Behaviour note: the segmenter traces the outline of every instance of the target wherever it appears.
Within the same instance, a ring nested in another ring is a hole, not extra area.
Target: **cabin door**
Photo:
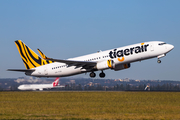
[[[151,42],[150,46],[150,50],[153,51],[154,51],[154,46]]]

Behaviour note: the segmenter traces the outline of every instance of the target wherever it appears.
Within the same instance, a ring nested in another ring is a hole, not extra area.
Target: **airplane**
[[[55,88],[66,87],[62,85],[60,86],[58,86],[59,78],[58,76],[52,84],[24,84],[19,86],[18,89],[21,90],[38,90],[38,88],[41,92],[43,89],[48,89]]]
[[[146,90],[150,91],[150,84],[147,84],[144,90]]]
[[[125,69],[130,68],[131,64],[131,63],[157,57],[158,61],[156,62],[161,63],[160,57],[161,58],[163,57],[174,48],[174,46],[161,41],[155,41],[145,42],[117,48],[104,51],[99,51],[96,53],[86,55],[74,58],[66,59],[68,60],[60,59],[55,59],[47,57],[40,49],[37,49],[41,57],[40,57],[32,50],[27,46],[20,40],[16,40],[15,43],[26,68],[27,69],[8,69],[8,71],[12,71],[25,72],[25,74],[29,76],[42,77],[64,77],[69,76],[90,72],[89,76],[93,79],[96,75],[95,71],[100,71],[102,72],[98,75],[102,78],[106,77],[105,76],[104,70],[110,69],[116,71],[122,70]]]

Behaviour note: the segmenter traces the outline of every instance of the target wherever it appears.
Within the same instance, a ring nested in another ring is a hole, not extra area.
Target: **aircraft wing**
[[[83,61],[69,60],[55,59],[46,57],[45,54],[44,54],[38,49],[37,49],[43,59],[48,60],[49,60],[57,62],[65,63],[69,65],[70,66],[76,66],[78,69],[78,67],[82,67],[86,69],[90,67],[94,67],[97,63],[98,62],[87,61]]]

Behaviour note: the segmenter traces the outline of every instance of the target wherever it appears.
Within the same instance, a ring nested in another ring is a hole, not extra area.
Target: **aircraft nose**
[[[170,44],[169,45],[168,47],[170,50],[174,49],[174,46]]]
[[[169,43],[166,47],[166,48],[168,51],[168,52],[174,49],[174,46],[170,44]]]
[[[22,87],[23,86],[19,86],[18,89],[21,89]]]

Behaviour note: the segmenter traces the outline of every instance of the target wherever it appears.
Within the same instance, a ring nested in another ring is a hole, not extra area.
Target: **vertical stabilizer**
[[[26,68],[26,69],[30,69],[44,65],[51,63],[53,62],[49,60],[44,60],[39,57],[36,53],[27,46],[20,40],[16,40],[18,41],[15,41],[15,43],[19,52],[20,55],[23,61]]]
[[[58,86],[59,81],[59,77],[58,76],[52,84],[53,84],[53,87]]]

